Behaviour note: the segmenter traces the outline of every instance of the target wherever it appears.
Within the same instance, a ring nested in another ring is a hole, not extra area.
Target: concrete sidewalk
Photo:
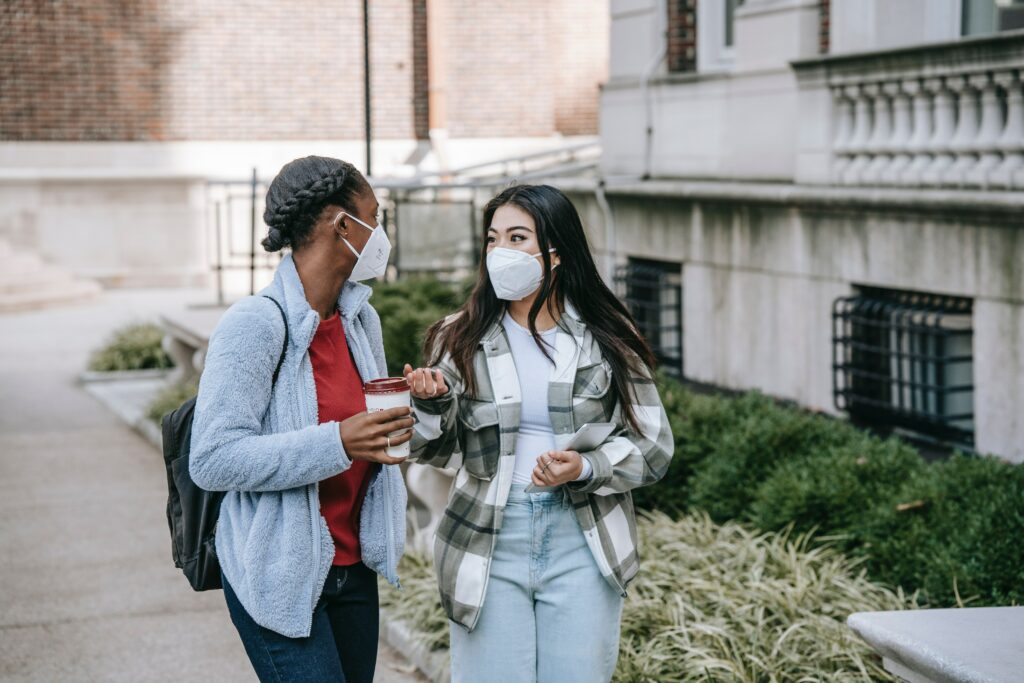
[[[210,299],[205,292],[175,290],[109,291],[94,302],[79,306],[0,316],[0,681],[253,681],[254,675],[227,614],[221,593],[194,594],[171,561],[165,514],[166,487],[161,457],[150,445],[75,384],[77,375],[84,369],[90,351],[100,345],[116,327],[132,321],[153,321],[161,310]],[[396,652],[382,644],[377,679],[386,683],[422,681]]]

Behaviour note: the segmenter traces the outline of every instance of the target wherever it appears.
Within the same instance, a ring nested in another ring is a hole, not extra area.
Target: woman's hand
[[[445,395],[449,391],[443,375],[439,369],[422,368],[414,369],[407,363],[404,368],[404,376],[410,385],[412,396],[418,399],[429,399]]]
[[[389,446],[396,446],[411,440],[414,421],[410,415],[411,409],[406,405],[374,412],[362,412],[340,422],[340,433],[342,442],[349,458],[387,464],[403,463],[407,458],[394,458],[387,455],[385,449]],[[389,433],[405,429],[400,435],[388,437]]]
[[[561,485],[576,480],[583,471],[583,459],[577,451],[549,451],[537,457],[537,464],[532,473],[532,481],[535,485],[548,487]]]

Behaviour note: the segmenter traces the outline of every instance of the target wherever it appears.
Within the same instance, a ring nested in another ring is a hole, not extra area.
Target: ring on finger
[[[392,446],[390,440],[390,435],[385,435],[387,447],[388,449],[392,448]]]

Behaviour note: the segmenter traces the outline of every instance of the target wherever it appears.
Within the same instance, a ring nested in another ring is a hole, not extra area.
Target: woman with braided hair
[[[336,159],[310,156],[286,164],[268,188],[264,218],[269,231],[262,243],[268,252],[290,247],[268,288],[229,307],[212,334],[195,410],[191,446],[190,475],[202,489],[226,491],[217,523],[216,546],[229,611],[260,681],[369,682],[373,680],[378,640],[377,574],[397,586],[397,565],[404,545],[406,495],[397,460],[386,455],[386,447],[408,442],[413,421],[406,407],[367,414],[362,383],[386,375],[380,320],[368,300],[372,290],[358,281],[383,275],[391,246],[376,217],[379,205],[364,176],[352,165]]]

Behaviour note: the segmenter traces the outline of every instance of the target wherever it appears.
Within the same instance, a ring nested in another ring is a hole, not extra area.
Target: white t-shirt
[[[536,467],[538,455],[556,449],[553,429],[550,421],[548,392],[553,362],[547,358],[528,329],[518,324],[507,312],[502,321],[507,335],[521,390],[521,418],[516,443],[513,483],[524,486],[532,481],[532,471]],[[557,332],[556,327],[540,333],[547,352],[554,358],[554,346]],[[589,479],[591,469],[584,460],[584,470],[579,479]]]

